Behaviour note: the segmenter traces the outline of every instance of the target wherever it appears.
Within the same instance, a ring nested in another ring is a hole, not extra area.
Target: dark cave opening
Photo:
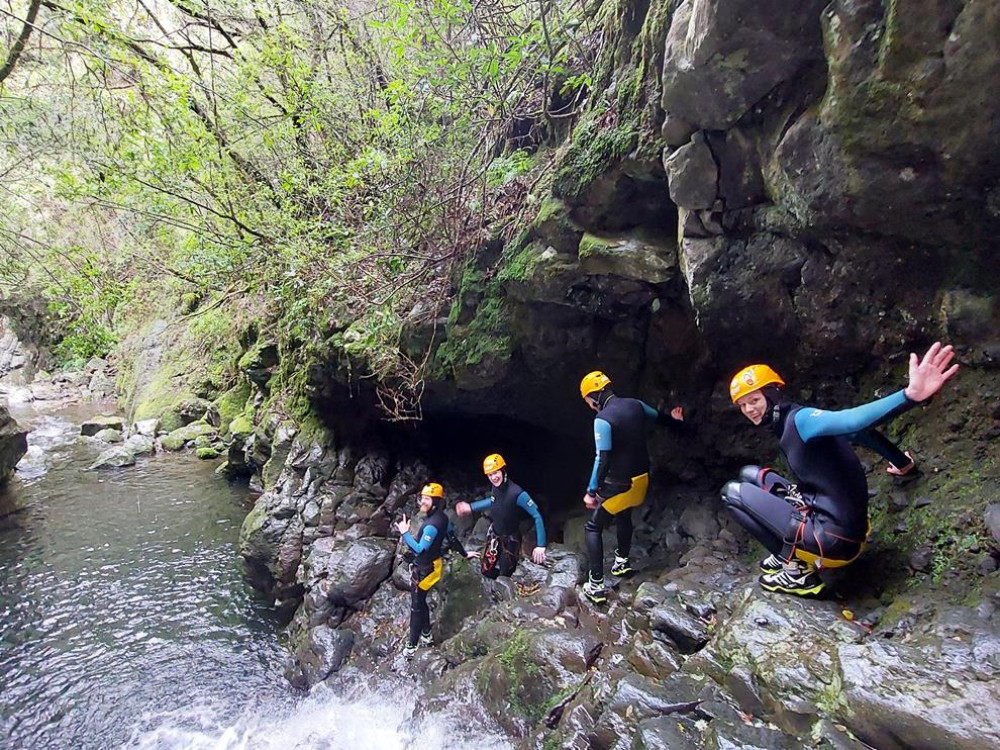
[[[582,509],[582,499],[593,463],[593,442],[586,421],[578,439],[520,420],[498,415],[440,414],[427,417],[414,426],[392,430],[390,441],[397,455],[414,455],[427,463],[432,475],[445,484],[450,507],[455,499],[470,499],[470,493],[475,497],[484,497],[490,492],[490,486],[482,471],[483,458],[493,453],[500,453],[506,461],[511,480],[522,486],[539,505],[551,537],[558,542],[565,519]]]

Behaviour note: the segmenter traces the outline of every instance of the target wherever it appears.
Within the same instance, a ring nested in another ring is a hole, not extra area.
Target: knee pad
[[[759,486],[761,485],[761,477],[762,467],[758,465],[747,465],[742,467],[739,474],[739,478],[741,482],[747,482]]]
[[[724,505],[729,506],[741,507],[742,503],[740,491],[742,482],[733,480],[726,483],[721,490],[721,498]]]
[[[592,518],[586,522],[584,529],[586,534],[601,534],[602,530],[596,521]]]

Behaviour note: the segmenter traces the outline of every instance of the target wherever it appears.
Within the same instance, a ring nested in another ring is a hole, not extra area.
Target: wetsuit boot
[[[420,633],[418,642],[418,646],[423,647],[430,647],[434,645],[432,635],[430,631]]]

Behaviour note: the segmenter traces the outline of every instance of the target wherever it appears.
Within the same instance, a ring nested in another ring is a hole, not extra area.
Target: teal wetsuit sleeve
[[[419,543],[414,538],[409,532],[405,533],[402,538],[412,551],[418,554],[430,548],[430,547],[437,535],[437,530],[433,525],[428,525],[424,530]]]
[[[527,492],[522,491],[517,500],[517,505],[530,515],[534,519],[536,538],[536,547],[546,547],[546,537],[543,520],[536,503],[530,497]]]
[[[588,488],[588,492],[593,493],[597,491],[601,477],[602,459],[606,464],[606,457],[601,454],[606,453],[612,449],[612,436],[611,425],[605,420],[598,418],[594,420],[594,428],[596,452],[594,464]]]
[[[638,401],[641,405],[647,418],[651,420],[657,420],[659,417],[659,412],[651,406],[640,400]]]
[[[873,402],[849,409],[837,411],[804,408],[795,413],[795,425],[803,442],[817,437],[828,436],[851,435],[881,422],[913,404],[905,396],[904,391],[901,390],[891,395]]]
[[[476,501],[470,504],[471,509],[475,512],[480,512],[488,509],[492,506],[493,502],[492,497],[489,497]]]

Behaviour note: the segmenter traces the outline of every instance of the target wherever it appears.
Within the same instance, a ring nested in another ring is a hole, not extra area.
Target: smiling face
[[[499,487],[503,482],[504,477],[504,473],[502,469],[498,469],[498,470],[488,473],[487,477],[492,486]]]
[[[435,499],[431,496],[426,494],[420,496],[418,506],[420,511],[425,514],[429,513],[432,507]]]
[[[739,407],[742,413],[755,425],[760,425],[766,414],[768,409],[768,402],[762,390],[756,390],[737,399],[736,403]]]

